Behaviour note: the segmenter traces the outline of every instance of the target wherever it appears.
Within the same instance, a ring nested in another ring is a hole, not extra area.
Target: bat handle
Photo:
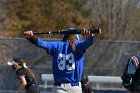
[[[51,34],[51,32],[33,32],[33,34]]]

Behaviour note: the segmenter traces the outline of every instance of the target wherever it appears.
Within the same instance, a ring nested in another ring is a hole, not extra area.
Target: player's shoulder
[[[47,44],[55,47],[64,45],[65,42],[57,41],[54,42],[50,41],[48,42],[47,43]]]
[[[140,55],[134,55],[136,56],[131,56],[131,58],[127,61],[130,63],[135,63],[136,67],[137,65],[137,68],[140,63]]]
[[[62,46],[68,44],[68,42],[63,42],[59,41],[61,42],[56,42],[57,45]]]
[[[76,46],[77,45],[78,45],[84,42],[84,40],[80,40],[79,42],[78,40],[74,42]]]
[[[129,58],[131,59],[140,61],[140,54],[136,55],[134,55]]]
[[[19,68],[16,72],[17,75],[25,74],[26,72],[26,70],[22,68],[20,70]]]

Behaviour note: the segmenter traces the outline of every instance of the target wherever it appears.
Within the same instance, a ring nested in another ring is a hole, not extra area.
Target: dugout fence
[[[44,82],[41,78],[41,75],[45,73],[48,74],[52,74],[51,62],[51,58],[48,54],[47,56],[46,50],[39,48],[32,44],[30,42],[23,38],[0,38],[0,63],[1,63],[0,68],[0,93],[12,93],[12,91],[16,91],[18,87],[19,81],[18,83],[17,78],[11,67],[7,65],[7,62],[11,60],[12,58],[19,57],[23,58],[28,61],[28,64],[30,67],[35,73],[37,81],[43,86]],[[113,76],[120,77],[126,64],[129,57],[133,55],[139,54],[140,42],[138,41],[117,41],[101,40],[96,40],[93,46],[90,47],[85,55],[84,71],[82,72],[85,74],[93,76]],[[101,90],[96,89],[94,81],[91,85],[94,89],[96,93],[100,91],[109,91],[112,91],[108,93],[113,93],[113,91],[120,91],[124,92],[123,86],[120,84],[116,84],[118,85],[112,84],[113,83],[107,84],[105,83],[100,85],[100,87],[105,87],[105,89]],[[43,88],[42,86],[41,91],[51,91],[51,88]],[[47,39],[45,40],[52,41],[54,40]],[[53,83],[51,82],[47,82],[51,84]],[[110,87],[114,87],[111,90]],[[116,90],[117,87],[120,90]]]

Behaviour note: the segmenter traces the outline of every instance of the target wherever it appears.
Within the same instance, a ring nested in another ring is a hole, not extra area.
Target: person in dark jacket
[[[82,93],[93,93],[93,91],[90,85],[89,84],[89,80],[88,76],[83,74],[82,77],[81,83],[82,87]]]
[[[139,65],[140,59],[140,55],[138,55],[130,57],[125,68],[122,76],[121,77],[122,81],[122,85],[131,93],[140,93],[140,63]]]
[[[26,61],[20,58],[17,58],[13,59],[11,62],[7,62],[9,63],[7,64],[12,66],[13,70],[15,70],[16,74],[17,74],[18,78],[20,81],[20,86],[17,92],[18,93],[22,93],[23,90],[26,89],[26,93],[39,93],[39,84],[37,84],[35,80],[35,76],[32,70],[27,67],[26,62]]]

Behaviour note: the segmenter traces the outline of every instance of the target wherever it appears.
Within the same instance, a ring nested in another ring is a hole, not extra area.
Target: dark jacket
[[[36,84],[35,81],[34,77],[25,69],[23,68],[19,69],[16,71],[17,77],[18,75],[20,79],[20,76],[24,76],[26,80],[27,84],[25,87],[27,91],[28,89],[32,84]]]
[[[140,63],[139,65],[140,59],[140,55],[136,55],[138,56],[134,56],[130,57],[124,70],[122,77],[121,76],[123,86],[130,91],[140,91]]]

